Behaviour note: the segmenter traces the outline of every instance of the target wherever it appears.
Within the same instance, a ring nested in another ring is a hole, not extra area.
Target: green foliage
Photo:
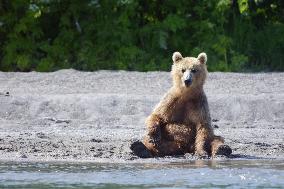
[[[209,71],[284,71],[284,18],[283,14],[284,4],[281,0],[204,0],[198,2],[191,0],[169,1],[155,0],[148,1],[144,0],[75,0],[71,1],[61,0],[0,0],[0,71],[30,71],[34,70],[45,72],[68,68],[72,68],[81,70],[116,69],[143,71],[162,70],[170,70],[171,56],[174,51],[180,51],[183,55],[196,56],[204,50],[209,56],[208,67]]]

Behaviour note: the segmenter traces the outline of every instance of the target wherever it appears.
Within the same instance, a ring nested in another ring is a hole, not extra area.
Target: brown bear
[[[172,57],[173,63],[171,73],[173,80],[173,85],[154,109],[151,115],[146,119],[147,133],[143,140],[143,143],[150,152],[152,156],[158,156],[181,155],[187,153],[193,153],[199,156],[205,156],[226,155],[226,156],[230,155],[232,151],[230,147],[224,144],[224,139],[219,136],[215,136],[211,124],[211,119],[207,99],[203,89],[203,86],[208,73],[206,65],[207,59],[207,55],[204,53],[200,53],[197,58],[193,57],[183,57],[179,52],[175,52]]]

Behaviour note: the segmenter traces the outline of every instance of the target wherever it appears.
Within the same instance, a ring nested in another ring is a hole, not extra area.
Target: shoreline
[[[35,72],[27,73],[8,73],[0,72],[0,161],[10,160],[32,162],[36,162],[41,159],[50,161],[95,162],[103,161],[116,163],[123,162],[127,163],[140,162],[156,162],[155,158],[151,160],[137,159],[131,152],[130,148],[131,143],[142,138],[145,132],[144,120],[151,112],[153,108],[171,85],[170,72],[138,72],[116,71],[83,72],[72,70],[62,70],[57,72],[47,73],[39,73]],[[258,158],[264,158],[279,160],[283,159],[284,151],[283,139],[284,133],[284,73],[226,73],[217,72],[209,74],[205,86],[205,91],[207,95],[215,133],[224,137],[226,142],[232,149],[234,154],[239,154],[243,159]],[[177,158],[161,158],[157,163],[164,160],[191,161],[195,157]],[[235,158],[226,158],[222,160],[235,160]]]
[[[138,164],[149,164],[153,165],[166,164],[164,165],[171,164],[193,164],[197,162],[203,162],[203,164],[214,163],[221,163],[228,162],[226,163],[243,162],[283,162],[284,158],[234,158],[218,157],[214,159],[208,158],[210,159],[203,159],[193,158],[165,157],[162,157],[158,158],[153,158],[143,159],[141,158],[133,160],[119,160],[111,161],[111,160],[107,158],[103,159],[100,158],[96,160],[92,160],[66,159],[50,159],[52,160],[46,159],[22,159],[18,158],[12,159],[0,159],[0,163],[30,163],[35,164],[39,163],[62,164],[66,164],[64,163],[71,164],[111,164],[115,165],[120,164],[122,165],[129,164],[133,165]]]

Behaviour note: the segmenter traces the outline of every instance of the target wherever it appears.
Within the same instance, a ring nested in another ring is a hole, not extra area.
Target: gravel
[[[129,148],[134,141],[141,140],[145,132],[144,121],[163,95],[171,86],[171,78],[168,72],[143,72],[112,71],[82,72],[69,69],[50,73],[42,73],[32,72],[28,73],[0,72],[0,160],[23,161],[76,161],[117,162],[146,161],[181,160],[194,158],[189,155],[182,157],[145,160],[136,157]],[[284,73],[222,73],[216,72],[209,74],[205,87],[205,91],[208,97],[209,105],[215,133],[223,136],[228,144],[233,148],[233,158],[267,158],[280,159],[284,156]]]

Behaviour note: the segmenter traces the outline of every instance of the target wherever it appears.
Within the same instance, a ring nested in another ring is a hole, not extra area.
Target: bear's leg
[[[153,155],[154,156],[160,156],[158,157],[167,156],[176,155],[180,155],[184,154],[183,150],[179,145],[177,142],[173,141],[165,140],[166,139],[161,139],[161,141],[157,144],[156,144],[151,141],[152,139],[148,136],[146,136],[143,141],[144,144],[147,148]]]
[[[158,116],[154,114],[152,114],[147,118],[146,123],[149,138],[149,142],[150,142],[156,145],[160,142],[161,138],[161,127],[163,122],[161,118]]]
[[[224,139],[220,136],[214,136],[214,137],[211,143],[211,151],[212,157],[216,156],[217,155],[222,155],[229,156],[232,152],[231,148],[229,146],[225,145],[224,144]]]
[[[208,156],[208,142],[210,138],[213,134],[211,130],[207,129],[209,128],[201,124],[198,124],[196,130],[195,147],[195,154],[199,156]]]

